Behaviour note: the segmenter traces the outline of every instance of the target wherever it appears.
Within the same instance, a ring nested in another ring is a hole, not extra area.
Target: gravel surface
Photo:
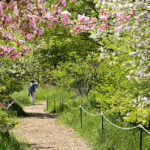
[[[28,114],[28,116],[22,119],[20,123],[16,128],[14,131],[19,136],[25,138],[27,142],[31,145],[31,150],[90,150],[89,146],[87,146],[87,143],[82,139],[71,129],[69,129],[57,123],[57,118],[56,114],[52,114],[45,112],[43,112],[44,107],[45,109],[45,104],[38,104],[34,105],[25,107],[25,110]]]

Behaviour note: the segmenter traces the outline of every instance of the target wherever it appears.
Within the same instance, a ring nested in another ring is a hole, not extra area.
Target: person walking
[[[31,80],[31,82],[28,89],[28,96],[31,96],[30,99],[31,104],[34,105],[35,93],[36,90],[35,90],[38,85],[38,84],[35,80]]]

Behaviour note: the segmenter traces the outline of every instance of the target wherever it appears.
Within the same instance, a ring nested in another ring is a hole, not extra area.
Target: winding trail
[[[85,141],[79,137],[77,135],[72,129],[69,129],[57,123],[57,118],[56,114],[51,114],[43,111],[45,107],[45,104],[38,104],[34,105],[25,107],[25,111],[28,113],[27,117],[24,117],[14,131],[18,136],[25,138],[27,142],[31,145],[31,150],[90,150],[90,149]]]

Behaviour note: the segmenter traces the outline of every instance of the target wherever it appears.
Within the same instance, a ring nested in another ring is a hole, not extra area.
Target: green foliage
[[[17,123],[16,122],[16,112],[9,111],[5,111],[0,109],[0,125],[13,124]]]
[[[21,67],[21,63],[17,60],[13,60],[3,57],[5,58],[0,58],[1,62],[0,63],[1,66],[0,71],[0,103],[4,103],[5,107],[7,107],[9,103],[11,103],[13,99],[13,98],[10,97],[10,93],[11,94],[15,91],[20,91],[22,88],[22,78],[24,74],[22,71]]]
[[[0,142],[1,140],[0,145],[0,149],[3,150],[11,150],[9,149],[14,150],[26,150],[30,147],[29,146],[27,143],[20,141],[19,142],[17,138],[16,140],[16,138],[12,133],[6,132],[4,133],[0,132]]]

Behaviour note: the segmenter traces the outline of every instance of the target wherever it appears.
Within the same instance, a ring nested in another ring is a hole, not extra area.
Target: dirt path
[[[75,132],[71,129],[66,128],[62,125],[58,125],[60,124],[56,123],[57,117],[55,114],[51,114],[49,113],[43,112],[44,107],[45,109],[45,104],[36,104],[38,105],[34,105],[26,107],[25,110],[28,114],[28,116],[22,119],[20,125],[16,128],[14,132],[18,135],[24,138],[30,143],[31,147],[32,150],[90,150],[90,149],[87,145],[83,139],[79,138]]]

